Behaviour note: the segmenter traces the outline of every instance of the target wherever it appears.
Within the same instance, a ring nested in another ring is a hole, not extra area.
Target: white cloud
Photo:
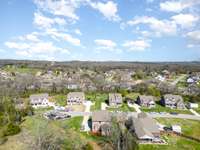
[[[187,37],[194,41],[199,42],[200,45],[200,30],[195,30],[197,31],[188,32],[186,35]]]
[[[125,44],[122,44],[123,47],[128,48],[129,51],[144,51],[146,49],[151,47],[150,42],[147,40],[137,39],[139,40],[127,41],[123,43]]]
[[[99,10],[99,12],[103,14],[108,20],[113,21],[119,21],[120,19],[121,18],[117,15],[118,7],[117,9],[117,4],[112,1],[109,1],[105,3],[100,2],[94,3],[90,3],[91,6],[95,9]]]
[[[77,20],[80,18],[76,15],[75,11],[78,6],[79,6],[79,2],[81,2],[81,0],[34,0],[35,4],[41,9],[45,11],[47,11],[53,14],[54,15],[58,15],[67,17],[73,20]]]
[[[110,40],[100,39],[98,39],[93,42],[97,43],[95,44],[101,47],[99,48],[106,49],[110,49],[111,50],[115,48],[116,47],[116,43]]]
[[[153,17],[143,16],[141,17],[136,17],[132,20],[127,22],[127,24],[132,26],[140,24],[145,24],[149,25],[150,29],[154,32],[156,36],[167,35],[175,35],[177,30],[177,27],[175,22],[174,21],[164,20],[160,20]]]
[[[34,24],[41,28],[49,28],[53,25],[56,24],[61,25],[65,25],[66,23],[65,19],[56,17],[57,18],[51,18],[44,16],[42,13],[36,12],[34,14]]]
[[[15,49],[21,49],[22,50],[27,49],[31,46],[30,45],[26,43],[22,43],[10,42],[5,42],[5,44],[8,48]]]
[[[198,20],[198,17],[194,16],[190,14],[179,14],[171,17],[176,23],[177,24],[181,25],[182,28],[189,28],[195,25],[195,24]]]
[[[74,45],[75,46],[81,46],[80,40],[77,38],[72,37],[70,34],[59,32],[55,29],[49,29],[45,32],[53,38],[59,41],[60,37],[63,41],[64,40]]]
[[[160,3],[160,9],[164,11],[173,12],[180,12],[187,8],[189,8],[195,5],[196,5],[200,4],[200,1],[198,0],[171,0],[167,1]]]
[[[200,30],[195,30],[197,31],[188,32],[186,35],[187,39],[188,37],[188,42],[187,47],[190,48],[196,47],[200,47]]]
[[[81,31],[79,29],[75,29],[74,32],[78,35],[82,35]]]

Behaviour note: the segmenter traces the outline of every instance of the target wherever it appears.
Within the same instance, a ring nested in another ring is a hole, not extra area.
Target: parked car
[[[178,113],[176,112],[170,112],[171,115],[178,115]]]

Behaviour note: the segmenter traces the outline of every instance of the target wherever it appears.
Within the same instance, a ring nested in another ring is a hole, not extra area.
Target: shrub
[[[7,126],[5,132],[4,130],[4,134],[5,136],[12,135],[16,134],[20,132],[20,127],[19,126],[12,123],[9,123]]]

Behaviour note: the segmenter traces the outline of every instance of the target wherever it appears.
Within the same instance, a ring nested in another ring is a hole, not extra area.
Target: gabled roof
[[[92,114],[92,121],[95,122],[100,122],[98,121],[105,122],[111,122],[111,116],[110,112],[105,110],[100,110],[102,111],[94,111]]]
[[[155,120],[151,118],[147,115],[142,115],[144,114],[143,112],[141,116],[140,113],[138,117],[138,118],[133,117],[133,123],[134,129],[136,134],[139,139],[146,138],[154,138],[154,137],[153,133],[157,133],[161,132],[159,130],[159,126],[157,125]]]
[[[48,96],[48,93],[41,93],[43,94],[38,94],[30,95],[30,98],[31,100],[36,99],[44,98],[48,98],[49,94]]]

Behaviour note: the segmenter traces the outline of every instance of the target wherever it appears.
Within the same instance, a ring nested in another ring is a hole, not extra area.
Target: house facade
[[[82,104],[85,100],[85,96],[84,92],[70,92],[69,94],[68,92],[67,99],[67,104],[70,105],[78,105]]]
[[[122,104],[122,95],[118,93],[109,93],[109,105],[112,106],[117,106]]]
[[[165,94],[167,95],[164,95],[161,99],[161,104],[166,107],[173,109],[185,109],[185,105],[182,97],[179,95]]]
[[[138,105],[150,108],[152,108],[156,106],[155,104],[154,97],[152,96],[141,95],[140,97],[139,95],[136,101]]]
[[[108,111],[104,110],[100,110],[102,111],[96,111],[92,113],[92,132],[95,133],[100,133],[102,135],[106,136],[110,134],[110,129],[111,115]]]
[[[30,104],[33,105],[31,106],[35,108],[42,107],[48,107],[49,106],[49,102],[48,98],[49,100],[49,95],[46,93],[42,93],[44,94],[38,94],[30,95],[29,100],[30,98]]]

